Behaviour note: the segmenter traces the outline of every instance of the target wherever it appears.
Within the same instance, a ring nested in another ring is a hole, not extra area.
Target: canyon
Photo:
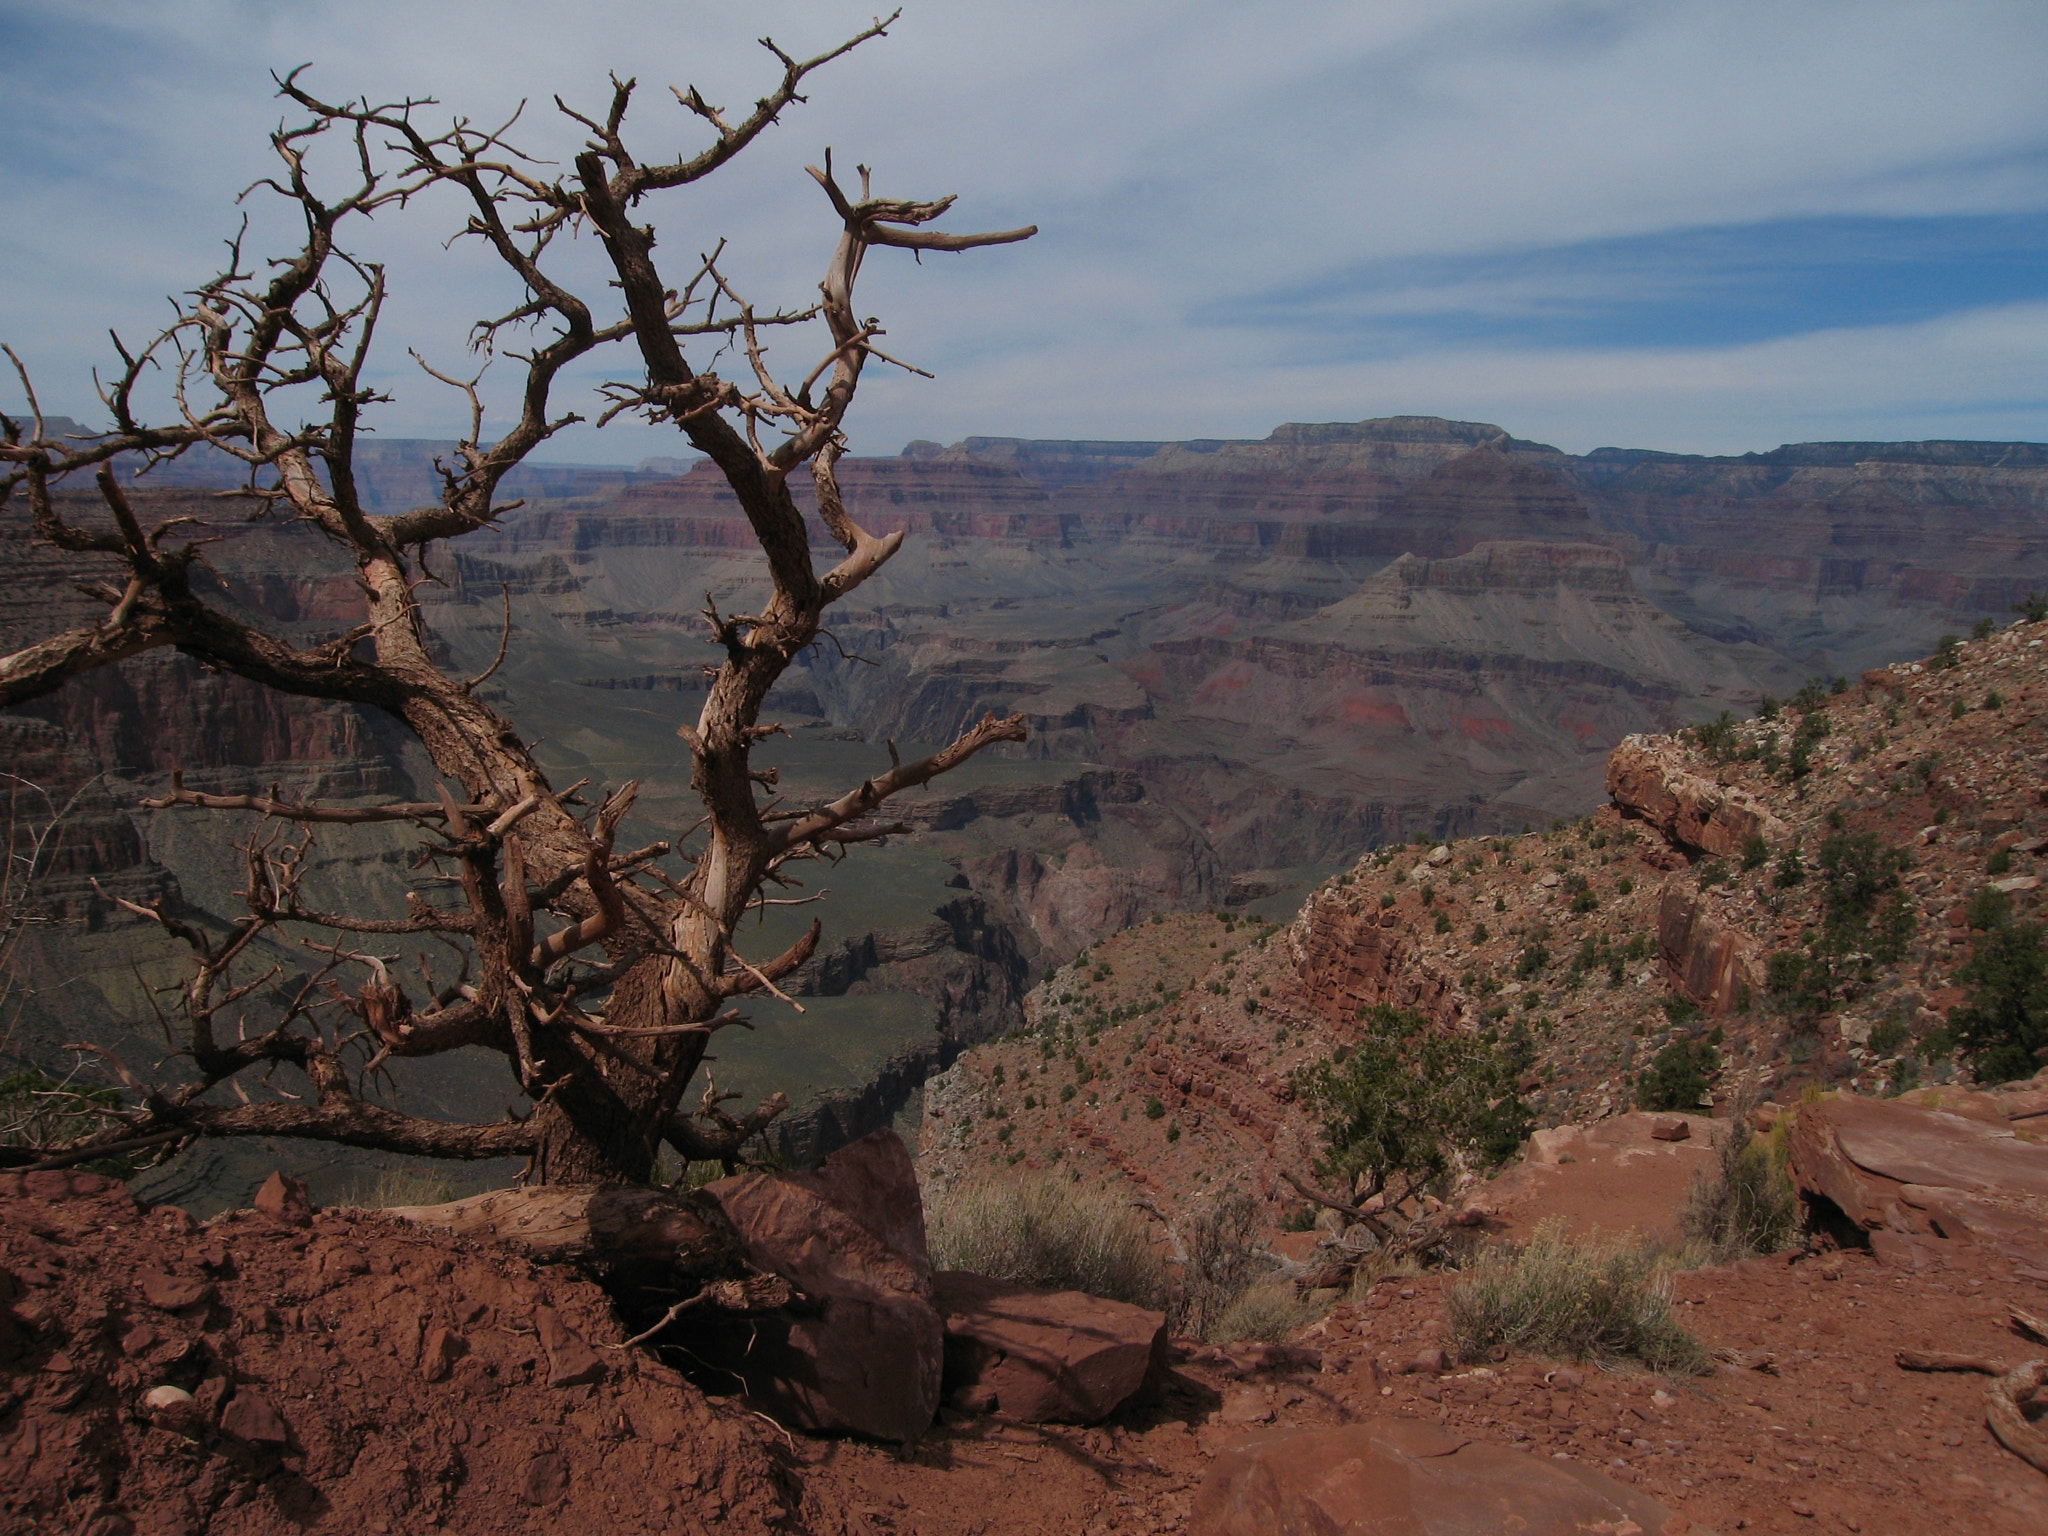
[[[1543,826],[1595,803],[1615,744],[1914,654],[2048,586],[2048,449],[2021,443],[1806,444],[1724,459],[1610,448],[1575,456],[1483,424],[1399,416],[1363,423],[1283,426],[1261,441],[1102,443],[977,438],[840,464],[848,510],[870,530],[907,533],[904,551],[834,619],[831,642],[788,673],[769,705],[787,731],[756,751],[792,804],[825,797],[990,709],[1025,713],[1032,740],[971,764],[907,805],[911,833],[823,875],[825,941],[793,990],[807,1012],[754,1005],[752,1033],[727,1032],[712,1070],[721,1089],[792,1094],[777,1150],[800,1163],[919,1105],[919,1085],[966,1047],[1019,1023],[1026,990],[1083,948],[1160,913],[1216,910],[1285,917],[1320,880],[1375,846]],[[48,1067],[77,1039],[153,1064],[150,991],[175,977],[180,958],[157,936],[110,914],[91,886],[221,920],[241,872],[224,815],[136,809],[176,769],[197,788],[262,788],[352,802],[430,792],[424,768],[379,720],[344,707],[279,698],[170,654],[140,656],[0,718],[0,753],[68,813],[45,866],[40,923],[17,947],[9,1052]],[[676,731],[702,706],[707,606],[740,612],[759,589],[758,554],[745,520],[708,464],[665,461],[631,469],[543,465],[520,471],[517,508],[430,565],[433,632],[451,662],[481,675],[510,636],[485,695],[535,735],[557,782],[642,780],[634,841],[671,833],[694,818]],[[193,457],[144,478],[145,500],[207,520],[221,596],[302,634],[334,633],[356,606],[348,575],[223,500],[221,467]],[[13,581],[0,599],[0,643],[15,644],[85,608],[68,585],[83,573],[10,525],[0,531]],[[356,828],[320,841],[322,894],[376,912],[397,903],[410,846],[401,834]],[[410,1104],[431,1113],[497,1115],[517,1094],[461,1055],[411,1066]],[[160,1175],[187,1204],[229,1199],[275,1161],[334,1184],[358,1165],[206,1150],[192,1168]],[[364,479],[375,511],[429,498],[439,445],[385,439]],[[811,914],[770,912],[755,943],[772,951]]]

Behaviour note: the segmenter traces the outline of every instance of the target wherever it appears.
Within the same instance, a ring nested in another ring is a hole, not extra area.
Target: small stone
[[[254,1199],[255,1209],[261,1214],[281,1224],[298,1227],[310,1227],[314,1206],[304,1181],[283,1174],[281,1170],[272,1173],[260,1188]]]
[[[1788,1506],[1794,1514],[1809,1519],[1814,1518],[1815,1510],[1810,1504],[1801,1499],[1794,1498],[1788,1501]]]
[[[444,1327],[437,1326],[428,1332],[423,1344],[421,1359],[421,1372],[424,1379],[430,1382],[442,1381],[449,1375],[456,1361],[468,1353],[467,1343],[461,1336]]]
[[[1441,1375],[1450,1371],[1452,1363],[1447,1352],[1439,1346],[1420,1351],[1410,1363],[1409,1370],[1414,1373],[1433,1375]]]
[[[1667,1391],[1660,1388],[1653,1393],[1651,1399],[1653,1406],[1661,1412],[1670,1410],[1677,1402],[1677,1398]]]
[[[560,1454],[551,1452],[535,1456],[527,1462],[519,1494],[529,1504],[545,1507],[559,1501],[567,1492],[569,1477],[568,1463]]]
[[[146,1353],[157,1341],[159,1336],[155,1330],[146,1324],[140,1324],[125,1333],[119,1341],[119,1346],[124,1355],[132,1357]]]
[[[1554,1390],[1565,1391],[1575,1391],[1584,1385],[1584,1374],[1574,1367],[1562,1366],[1549,1373],[1548,1381]]]
[[[1848,1395],[1850,1402],[1858,1406],[1867,1406],[1871,1400],[1871,1393],[1868,1384],[1859,1380],[1850,1385]]]
[[[1667,1142],[1687,1141],[1691,1135],[1689,1122],[1682,1116],[1657,1116],[1651,1121],[1650,1132],[1652,1139]]]
[[[549,1383],[550,1387],[569,1387],[603,1380],[605,1369],[602,1358],[564,1322],[554,1308],[540,1307],[534,1313],[535,1327],[550,1366]]]
[[[144,1298],[151,1306],[164,1311],[178,1311],[212,1302],[216,1294],[215,1287],[208,1281],[174,1277],[160,1271],[148,1270],[138,1275],[138,1284]]]
[[[1272,1404],[1262,1393],[1248,1389],[1236,1392],[1226,1399],[1216,1415],[1216,1421],[1223,1424],[1246,1425],[1269,1423],[1275,1418]]]
[[[165,1384],[152,1388],[143,1396],[142,1405],[145,1416],[156,1426],[171,1432],[191,1436],[199,1434],[204,1428],[204,1415],[192,1394],[174,1386]]]
[[[224,1432],[248,1444],[258,1446],[284,1446],[290,1442],[290,1430],[279,1411],[269,1398],[258,1392],[243,1390],[237,1392],[221,1415],[220,1426]]]

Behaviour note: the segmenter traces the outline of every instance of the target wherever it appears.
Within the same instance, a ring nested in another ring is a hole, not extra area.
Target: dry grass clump
[[[1560,1221],[1542,1222],[1526,1246],[1483,1249],[1449,1293],[1448,1304],[1455,1348],[1462,1360],[1481,1360],[1499,1347],[1540,1356],[1606,1364],[1631,1358],[1660,1373],[1701,1374],[1710,1368],[1706,1349],[1674,1319],[1662,1257],[1655,1246],[1624,1238],[1571,1241]]]
[[[1798,1197],[1784,1165],[1782,1140],[1774,1144],[1759,1143],[1752,1137],[1746,1116],[1738,1110],[1719,1139],[1715,1167],[1697,1172],[1680,1215],[1680,1227],[1686,1241],[1688,1258],[1700,1263],[1725,1264],[1759,1253],[1775,1253],[1791,1245],[1800,1227]]]
[[[1291,1282],[1256,1284],[1241,1292],[1202,1335],[1212,1344],[1229,1344],[1247,1340],[1277,1344],[1319,1317],[1324,1308],[1299,1296]]]
[[[1053,1176],[988,1178],[953,1187],[926,1201],[928,1246],[935,1267],[966,1270],[1043,1289],[1067,1289],[1150,1307],[1164,1306],[1167,1289],[1164,1268],[1154,1253],[1147,1224],[1127,1200]]]
[[[442,1204],[455,1198],[454,1186],[448,1179],[402,1167],[387,1167],[377,1171],[373,1180],[365,1183],[359,1174],[338,1204],[362,1209],[381,1209]]]

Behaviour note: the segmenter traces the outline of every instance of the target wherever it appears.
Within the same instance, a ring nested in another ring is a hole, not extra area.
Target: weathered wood
[[[537,1260],[650,1266],[687,1278],[735,1275],[742,1271],[743,1247],[738,1234],[714,1200],[697,1193],[674,1194],[654,1187],[586,1187],[552,1185],[491,1192],[440,1205],[389,1208],[387,1215],[461,1236],[508,1243]]]
[[[1901,1369],[1924,1372],[1964,1372],[1998,1376],[2004,1375],[2008,1367],[1996,1360],[1950,1352],[1901,1349],[1896,1356],[1896,1362]]]
[[[2048,1473],[2048,1437],[2039,1426],[2029,1421],[2021,1405],[2022,1400],[2032,1397],[2048,1382],[2048,1361],[2036,1359],[2020,1365],[1991,1382],[1987,1390],[1986,1410],[1987,1424],[2001,1444],[2043,1473]]]

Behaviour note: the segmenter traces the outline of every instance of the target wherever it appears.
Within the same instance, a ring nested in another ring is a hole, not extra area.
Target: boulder
[[[1676,749],[1665,740],[1632,735],[1624,738],[1607,759],[1605,786],[1616,805],[1625,813],[1647,822],[1673,845],[1720,857],[1738,857],[1749,837],[1761,835],[1773,847],[1789,836],[1790,829],[1761,801],[1745,791],[1721,786],[1680,766]]]
[[[964,1271],[941,1271],[934,1276],[936,1302],[944,1321],[944,1391],[953,1403],[1025,1422],[1093,1423],[1107,1417],[1137,1393],[1162,1360],[1167,1338],[1164,1313],[1073,1291],[1040,1291]]]
[[[741,1378],[749,1395],[780,1420],[812,1431],[856,1433],[886,1440],[911,1441],[929,1428],[941,1397],[944,1332],[936,1306],[914,1167],[900,1137],[884,1129],[834,1153],[813,1173],[737,1175],[705,1186],[742,1237],[748,1262],[789,1282],[803,1297],[797,1305],[737,1321],[709,1324],[696,1351],[708,1365]]]
[[[1791,1176],[1809,1203],[1826,1202],[1855,1230],[1892,1232],[1987,1244],[2019,1263],[2040,1264],[2048,1260],[2048,1147],[2017,1137],[2009,1127],[1978,1118],[1891,1100],[1872,1100],[1846,1095],[1801,1106],[1790,1137]]]
[[[1590,1531],[1659,1533],[1680,1530],[1710,1536],[1660,1503],[1580,1463],[1543,1459],[1499,1443],[1465,1441],[1423,1420],[1389,1417],[1333,1428],[1259,1433],[1221,1450],[1194,1499],[1187,1528],[1190,1536],[1267,1536],[1274,1532],[1356,1533],[1362,1536],[1452,1536],[1456,1533],[1513,1530],[1521,1536],[1577,1536]]]

